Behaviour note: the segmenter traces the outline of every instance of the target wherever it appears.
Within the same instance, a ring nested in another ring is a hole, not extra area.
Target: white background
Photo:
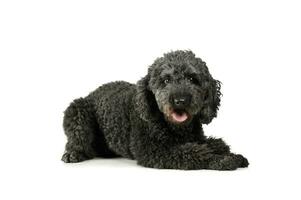
[[[0,89],[1,93],[0,112],[1,127],[0,150],[1,154],[0,175],[0,199],[214,199],[300,199],[300,133],[300,96],[301,8],[297,1],[214,1],[147,1],[65,1],[61,0],[43,1],[8,1],[2,0],[0,4]],[[191,49],[198,56],[206,61],[213,76],[223,82],[222,89],[223,95],[219,115],[211,124],[205,127],[206,134],[224,138],[231,146],[233,151],[245,155],[250,161],[250,168],[227,172],[211,171],[207,170],[189,171],[147,169],[137,166],[134,161],[123,159],[97,159],[77,164],[65,164],[60,161],[66,140],[62,127],[63,111],[73,99],[86,95],[100,85],[113,80],[124,80],[134,83],[146,74],[147,68],[155,59],[164,53],[179,49]]]

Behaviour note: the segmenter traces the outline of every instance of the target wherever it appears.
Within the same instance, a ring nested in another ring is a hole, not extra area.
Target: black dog
[[[202,124],[208,124],[217,115],[217,111],[220,104],[220,82],[212,78],[205,63],[190,51],[175,51],[166,54],[162,57],[157,59],[148,69],[148,74],[143,78],[136,85],[121,81],[106,84],[100,87],[86,97],[75,100],[66,110],[63,125],[68,140],[62,160],[67,163],[83,161],[97,156],[102,157],[112,157],[121,156],[131,159],[136,159],[140,165],[147,167],[191,170],[196,169],[231,170],[248,166],[248,160],[241,155],[231,153],[229,148],[222,139],[208,138],[203,134]]]

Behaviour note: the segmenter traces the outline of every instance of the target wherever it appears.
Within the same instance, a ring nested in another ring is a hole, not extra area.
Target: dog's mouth
[[[170,108],[167,116],[168,120],[172,122],[172,123],[179,124],[183,124],[189,121],[191,117],[189,113],[189,112],[185,111],[187,110],[181,109],[174,109]]]
[[[188,113],[182,110],[174,110],[171,112],[171,116],[174,121],[178,123],[180,123],[185,122],[188,118]]]
[[[168,106],[164,106],[162,111],[166,120],[171,123],[177,125],[184,125],[189,123],[193,117],[193,116],[189,110],[185,108],[181,109],[170,107],[172,106],[166,105]]]

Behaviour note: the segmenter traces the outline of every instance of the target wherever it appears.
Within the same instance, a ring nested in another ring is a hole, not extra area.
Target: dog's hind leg
[[[95,137],[98,127],[95,117],[95,113],[93,107],[91,103],[85,99],[80,98],[75,100],[74,100],[66,110],[65,112],[63,124],[64,130],[67,137],[67,143],[65,147],[65,152],[62,157],[62,161],[69,163],[79,162],[95,157],[96,153],[92,146],[93,141]]]

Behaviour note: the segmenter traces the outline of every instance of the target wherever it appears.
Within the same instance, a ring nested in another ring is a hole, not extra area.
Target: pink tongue
[[[188,117],[186,113],[184,112],[180,114],[175,112],[173,112],[172,115],[172,117],[175,121],[180,122],[184,122]]]

